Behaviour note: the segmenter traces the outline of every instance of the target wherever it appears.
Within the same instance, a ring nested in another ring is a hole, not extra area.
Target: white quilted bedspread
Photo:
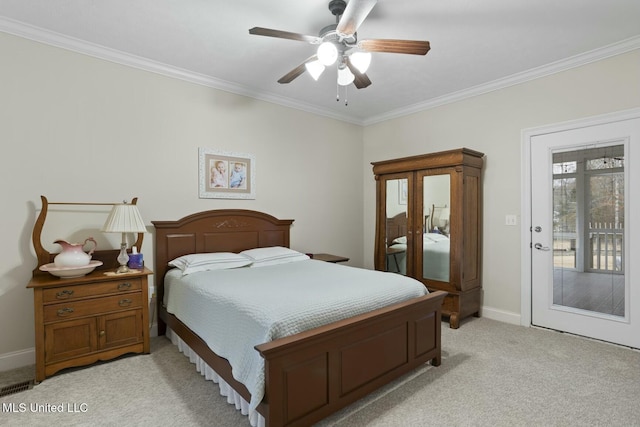
[[[250,410],[254,411],[264,394],[264,360],[253,347],[260,344],[426,294],[427,290],[420,282],[400,275],[339,265],[316,260],[308,260],[257,268],[243,268],[198,272],[183,277],[178,269],[170,270],[165,280],[167,310],[172,313],[203,339],[216,354],[227,359],[231,364],[234,378],[245,385],[251,394]]]

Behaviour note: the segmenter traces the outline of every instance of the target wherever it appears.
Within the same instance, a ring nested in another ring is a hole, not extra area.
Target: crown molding
[[[626,53],[633,50],[640,49],[640,35],[613,44],[551,63],[466,89],[402,108],[364,120],[363,125],[365,126],[434,108],[498,90],[561,72],[614,56]]]
[[[340,114],[289,98],[271,94],[266,94],[241,85],[184,69],[89,42],[4,17],[0,17],[0,31],[38,42],[123,65],[212,88],[232,93],[307,112],[314,114],[355,124],[362,125],[362,120]]]
[[[228,92],[338,120],[362,126],[366,126],[384,121],[401,117],[487,93],[567,70],[640,48],[640,36],[635,37],[578,55],[473,87],[388,112],[365,120],[340,114],[289,98],[257,91],[248,87],[169,65],[47,30],[4,17],[0,17],[0,31],[35,41],[116,63]]]

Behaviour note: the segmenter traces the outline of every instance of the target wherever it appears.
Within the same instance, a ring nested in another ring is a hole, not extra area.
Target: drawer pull
[[[99,336],[105,336],[105,334],[106,334],[104,330],[102,330],[99,332]]]
[[[123,299],[119,301],[119,305],[122,307],[128,306],[131,305],[132,301],[131,299]]]
[[[64,317],[74,312],[74,309],[69,307],[68,307],[66,308],[65,308],[57,310],[57,315],[60,317]]]
[[[73,295],[74,291],[72,290],[62,290],[56,294],[56,298],[59,299],[67,299],[71,297]]]
[[[121,290],[130,289],[132,285],[130,284],[132,283],[122,283],[118,285],[118,290]]]

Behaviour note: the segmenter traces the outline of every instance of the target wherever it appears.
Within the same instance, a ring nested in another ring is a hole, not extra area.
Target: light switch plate
[[[505,225],[509,226],[513,226],[517,225],[517,215],[508,214],[505,218]]]

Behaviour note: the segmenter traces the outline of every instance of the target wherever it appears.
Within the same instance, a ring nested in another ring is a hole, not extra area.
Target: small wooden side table
[[[334,263],[346,262],[349,261],[349,258],[341,256],[324,253],[316,253],[312,254],[308,254],[312,259],[317,260]]]
[[[27,287],[34,289],[35,334],[36,342],[36,381],[40,382],[62,369],[92,364],[100,360],[106,361],[127,353],[150,353],[149,326],[148,276],[153,273],[145,267],[143,270],[122,274],[107,275],[104,270],[96,271],[83,277],[62,279],[47,275],[39,275],[32,278]]]
[[[397,258],[398,254],[406,252],[406,248],[397,248],[393,246],[389,246],[391,247],[388,247],[386,252],[387,258],[387,271],[392,271],[390,270],[389,261],[389,256],[391,256],[392,257],[396,268],[394,272],[399,273],[401,272],[399,265],[398,259]]]

